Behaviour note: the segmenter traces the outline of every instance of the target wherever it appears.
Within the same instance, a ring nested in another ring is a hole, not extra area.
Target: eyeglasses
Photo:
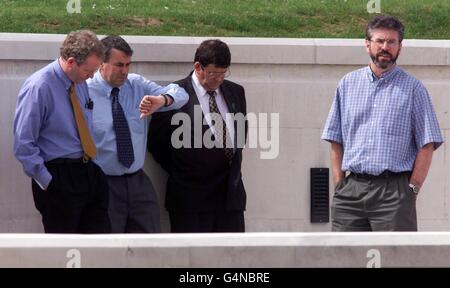
[[[371,40],[373,39],[369,40],[374,43],[379,47],[383,47],[386,42],[387,47],[394,47],[398,45],[400,41],[392,39],[387,40],[383,39],[379,39]]]
[[[201,66],[202,70],[206,73],[208,77],[213,78],[226,78],[230,76],[231,74],[230,68],[227,68],[226,71],[222,72],[219,72],[205,71],[205,68],[202,64]]]

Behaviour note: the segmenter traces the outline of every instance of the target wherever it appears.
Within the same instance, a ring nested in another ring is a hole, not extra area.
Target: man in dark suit
[[[194,70],[187,78],[174,82],[184,88],[189,95],[189,102],[178,110],[156,114],[152,118],[149,131],[148,148],[156,160],[169,174],[167,185],[165,206],[169,213],[172,232],[245,232],[244,212],[246,205],[246,195],[241,176],[242,149],[245,143],[247,133],[245,92],[242,86],[224,79],[230,75],[231,54],[227,45],[219,40],[205,40],[197,49],[194,60]],[[171,125],[177,119],[189,119],[190,124],[179,120],[177,125]],[[188,132],[179,134],[180,131]]]

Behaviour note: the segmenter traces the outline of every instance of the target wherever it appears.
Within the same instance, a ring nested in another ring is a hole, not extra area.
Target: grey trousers
[[[409,189],[409,173],[404,173],[375,176],[365,175],[360,175],[352,173],[336,185],[335,191],[331,208],[332,226],[332,231],[417,231],[416,200],[416,195]]]
[[[141,169],[135,173],[121,176],[107,176],[109,187],[109,216],[111,223],[112,233],[156,233],[161,232],[160,221],[160,211],[156,194],[152,184],[148,176]]]

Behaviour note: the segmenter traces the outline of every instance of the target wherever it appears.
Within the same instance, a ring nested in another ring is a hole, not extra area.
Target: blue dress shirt
[[[13,128],[14,134],[14,155],[22,163],[25,173],[34,179],[43,187],[47,187],[52,177],[43,163],[58,158],[80,158],[83,154],[81,144],[68,92],[71,82],[60,66],[59,62],[56,60],[33,74],[25,81],[19,93]],[[90,100],[86,83],[75,85],[76,93],[82,108]],[[92,110],[85,108],[84,114],[88,127],[92,132]]]
[[[421,82],[398,67],[392,69],[378,78],[374,75],[369,66],[347,74],[340,82],[323,132],[322,139],[342,144],[344,153],[343,157],[342,170],[357,173],[366,173],[374,175],[378,175],[387,170],[394,172],[412,171],[418,151],[426,144],[433,143],[436,150],[443,142],[439,126],[428,92]]]
[[[166,111],[180,108],[188,102],[188,96],[184,89],[175,84],[171,84],[165,87],[148,80],[141,76],[136,74],[129,74],[127,79],[123,85],[119,87],[119,101],[124,111],[130,130],[133,146],[135,160],[131,166],[127,168],[120,163],[118,158],[115,133],[113,129],[113,123],[111,107],[111,90],[114,88],[106,82],[98,70],[93,77],[87,81],[90,95],[94,102],[93,114],[94,138],[97,148],[97,157],[96,162],[107,175],[122,175],[128,173],[134,173],[143,167],[146,153],[148,123],[147,119],[140,119],[139,104],[145,95],[153,95],[168,94],[172,96],[175,101],[168,107],[162,107],[156,112]]]

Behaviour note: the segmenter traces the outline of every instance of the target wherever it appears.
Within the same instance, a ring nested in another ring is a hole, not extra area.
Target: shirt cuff
[[[42,190],[46,190],[46,188],[44,188],[42,184],[38,181],[35,179],[34,180]]]
[[[332,142],[330,141],[336,142],[342,144],[342,137],[338,133],[334,133],[329,131],[327,132],[325,131],[321,137],[321,139],[327,141]]]
[[[46,190],[48,187],[52,179],[52,177],[50,173],[46,170],[45,170],[40,173],[40,174],[33,178],[40,187],[44,190]]]

